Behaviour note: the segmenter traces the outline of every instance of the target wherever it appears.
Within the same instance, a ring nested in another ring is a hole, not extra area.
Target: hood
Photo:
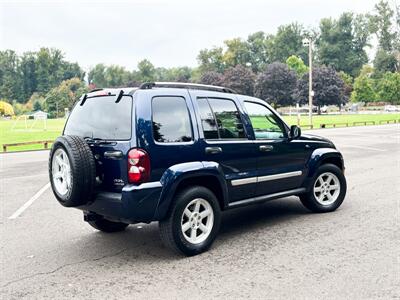
[[[334,145],[332,141],[324,137],[319,136],[311,134],[302,134],[300,138],[302,140],[307,140],[316,141],[324,143],[327,143],[334,147]]]

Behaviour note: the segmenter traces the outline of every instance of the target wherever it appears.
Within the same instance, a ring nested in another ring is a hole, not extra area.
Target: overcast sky
[[[97,63],[124,65],[129,70],[136,68],[137,62],[147,57],[157,67],[185,66],[197,66],[196,56],[201,49],[223,44],[224,40],[236,37],[246,38],[248,34],[261,30],[273,34],[279,25],[297,21],[308,27],[316,27],[320,19],[326,17],[336,17],[345,11],[352,11],[356,13],[364,13],[372,10],[377,1],[367,0],[339,0],[331,1],[303,0],[299,1],[279,0],[268,1],[248,0],[223,0],[181,1],[177,0],[161,1],[150,0],[112,1],[20,1],[16,0],[4,1],[0,3],[0,50],[13,49],[20,54],[26,51],[35,51],[42,47],[55,47],[61,49],[69,61],[77,62],[86,70]]]

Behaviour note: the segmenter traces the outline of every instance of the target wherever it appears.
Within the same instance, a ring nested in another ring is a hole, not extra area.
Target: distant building
[[[33,113],[29,115],[29,117],[33,117],[34,120],[46,120],[48,116],[48,113],[47,113],[43,111],[39,110],[40,111],[33,112]]]

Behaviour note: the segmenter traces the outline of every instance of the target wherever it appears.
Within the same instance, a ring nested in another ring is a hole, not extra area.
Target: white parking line
[[[50,186],[50,183],[48,183],[43,187],[34,195],[23,205],[8,218],[9,219],[15,219],[19,217],[29,206],[33,204],[33,202],[39,198]]]
[[[351,148],[355,148],[367,150],[377,151],[382,152],[386,152],[386,150],[382,149],[375,148],[371,147],[362,146],[348,145],[344,145],[340,148],[347,148],[345,147]]]

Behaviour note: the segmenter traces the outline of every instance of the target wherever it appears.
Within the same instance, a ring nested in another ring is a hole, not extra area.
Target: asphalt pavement
[[[58,204],[48,186],[47,151],[0,154],[0,232],[1,236],[0,295],[1,299],[172,299],[176,298],[205,299],[215,298],[224,299],[250,298],[257,299],[355,299],[400,298],[400,125],[390,125],[314,130],[309,132],[331,138],[344,155],[348,185],[348,193],[342,206],[336,212],[325,214],[313,214],[307,211],[296,197],[275,200],[264,204],[224,212],[221,231],[212,248],[204,254],[188,258],[175,255],[163,246],[158,235],[157,223],[131,225],[124,233],[106,234],[97,231],[84,222],[80,211],[65,208]]]

